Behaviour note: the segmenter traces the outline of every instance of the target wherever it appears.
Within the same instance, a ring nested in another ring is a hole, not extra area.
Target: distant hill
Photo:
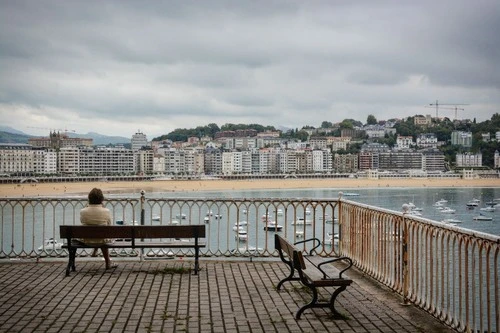
[[[69,138],[70,137],[77,138],[89,138],[93,139],[94,146],[95,145],[119,144],[130,144],[131,139],[129,138],[117,136],[108,136],[93,132],[90,132],[86,134],[68,133]]]
[[[94,132],[90,132],[86,134],[71,133],[67,133],[69,137],[78,138],[89,138],[93,139],[94,145],[123,144],[130,144],[130,138],[123,137],[117,136],[108,136],[100,134]],[[0,126],[0,143],[28,143],[28,139],[35,136],[25,134],[22,132],[9,127],[4,126]]]
[[[20,134],[12,133],[1,130],[0,131],[0,143],[15,143],[17,144],[28,143],[28,140],[31,136],[24,134]]]

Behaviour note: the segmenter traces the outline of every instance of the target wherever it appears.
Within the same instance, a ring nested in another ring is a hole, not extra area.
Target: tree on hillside
[[[377,120],[374,115],[370,114],[369,116],[368,114],[367,120],[367,124],[369,125],[373,125],[377,124]]]
[[[323,121],[321,125],[321,128],[332,128],[333,126],[333,124],[332,123],[327,121]]]

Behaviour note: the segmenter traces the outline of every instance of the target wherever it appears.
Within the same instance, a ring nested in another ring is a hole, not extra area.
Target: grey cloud
[[[125,128],[143,120],[150,122],[175,119],[189,122],[178,127],[190,127],[195,118],[201,126],[217,119],[231,119],[279,126],[283,121],[294,127],[326,121],[341,121],[344,115],[364,121],[368,113],[376,114],[377,118],[413,115],[414,110],[436,99],[451,100],[459,96],[480,106],[472,114],[498,109],[500,84],[499,51],[500,6],[497,2],[482,0],[472,3],[465,0],[437,2],[426,0],[416,2],[382,1],[333,2],[329,1],[120,1],[0,1],[0,102],[4,105],[25,105],[26,109],[51,108],[51,112],[67,110],[81,118],[107,119],[118,122]],[[0,115],[2,123],[15,121]]]

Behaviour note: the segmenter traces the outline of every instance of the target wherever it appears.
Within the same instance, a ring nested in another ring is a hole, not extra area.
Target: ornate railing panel
[[[335,241],[328,236],[338,232],[338,224],[333,222],[336,220],[338,199],[314,200],[292,199],[214,199],[182,198],[176,199],[146,198],[142,196],[138,198],[108,198],[104,204],[112,213],[114,224],[143,224],[147,225],[182,224],[207,224],[207,248],[202,251],[203,256],[276,256],[273,234],[276,227],[290,240],[315,237],[324,241],[317,253],[327,256],[336,253]],[[2,212],[0,223],[1,240],[0,257],[51,257],[66,256],[65,252],[60,250],[59,225],[66,224],[72,225],[80,224],[80,211],[86,204],[86,198],[68,198],[29,199],[0,199],[0,208]],[[144,255],[151,256],[193,255],[192,251],[179,249],[174,251],[147,251]],[[117,253],[112,251],[112,255],[136,256],[139,252],[130,250]],[[88,255],[90,251],[82,251],[79,255]]]

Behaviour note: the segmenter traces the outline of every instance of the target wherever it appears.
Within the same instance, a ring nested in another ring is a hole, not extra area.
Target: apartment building
[[[454,145],[459,145],[465,147],[472,147],[472,132],[454,131],[451,134],[451,144]]]
[[[408,170],[422,170],[422,153],[408,150],[395,150],[387,152],[379,152],[379,170],[397,171]]]
[[[412,136],[398,136],[396,140],[397,147],[400,149],[407,149],[412,148],[415,144]]]
[[[333,171],[340,173],[354,173],[358,171],[359,170],[358,163],[358,155],[352,154],[335,154],[333,160]],[[371,169],[369,166],[365,170]]]
[[[420,151],[422,154],[422,170],[427,172],[432,171],[445,171],[445,158],[444,153],[436,148],[430,148]]]
[[[0,144],[0,174],[23,173],[29,173],[34,172],[34,156],[32,146],[24,144]]]
[[[57,152],[53,149],[49,149],[43,148],[33,147],[33,172],[36,174],[57,174]]]
[[[80,147],[75,150],[67,149],[72,159],[67,159],[68,163],[71,161],[78,161],[78,173],[86,175],[99,175],[122,174],[133,174],[136,169],[134,163],[134,155],[132,151],[123,147]],[[78,158],[76,158],[75,154],[78,154]],[[69,163],[65,166],[68,167]]]
[[[77,147],[64,147],[59,150],[58,155],[59,153],[58,160],[58,172],[63,174],[72,175],[76,175],[80,173],[80,149]]]
[[[469,153],[466,153],[462,154],[457,154],[456,157],[456,167],[481,167],[482,165],[482,155],[481,153],[475,154]]]
[[[131,147],[133,151],[139,151],[142,147],[146,147],[150,146],[148,144],[147,136],[143,133],[139,131],[132,135],[131,142]]]
[[[438,141],[436,135],[433,133],[423,133],[418,136],[416,142],[418,148],[437,148],[438,146]]]

